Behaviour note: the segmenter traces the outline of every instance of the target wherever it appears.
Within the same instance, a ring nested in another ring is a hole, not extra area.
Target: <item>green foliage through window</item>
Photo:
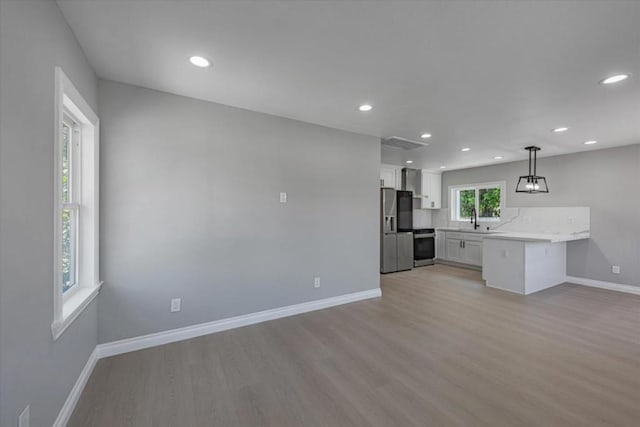
[[[500,186],[494,186],[490,187],[480,187],[461,189],[455,190],[456,211],[455,216],[451,219],[458,220],[467,220],[473,217],[473,212],[475,208],[478,218],[486,219],[488,218],[499,219],[500,215],[501,199],[502,195]]]
[[[72,288],[76,283],[76,275],[77,245],[76,238],[78,223],[77,219],[78,209],[74,194],[74,186],[78,185],[72,172],[74,165],[73,159],[74,153],[74,136],[72,128],[73,124],[71,120],[65,117],[65,120],[62,125],[62,146],[61,171],[62,197],[61,201],[64,206],[61,213],[61,253],[62,287],[63,293]]]
[[[460,211],[459,218],[470,218],[473,214],[473,210],[475,206],[475,190],[461,190],[459,193],[459,207]]]
[[[479,190],[479,216],[483,218],[500,218],[500,206],[501,190],[498,186],[498,188],[488,188]]]

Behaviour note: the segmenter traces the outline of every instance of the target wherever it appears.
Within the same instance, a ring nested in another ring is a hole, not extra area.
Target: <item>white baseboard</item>
[[[161,332],[102,344],[96,346],[98,358],[103,358],[165,344],[184,340],[222,331],[312,311],[381,296],[381,290],[378,288],[370,290],[333,297],[262,311],[234,317]]]
[[[621,284],[578,277],[570,276],[566,276],[566,282],[586,286],[599,288],[622,292],[633,294],[640,295],[640,286],[636,286]]]
[[[68,396],[55,421],[52,427],[65,427],[67,424],[90,376],[98,360],[98,352],[96,347],[91,354],[72,389]]]

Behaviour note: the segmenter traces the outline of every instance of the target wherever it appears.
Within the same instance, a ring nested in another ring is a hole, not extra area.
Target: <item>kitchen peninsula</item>
[[[548,234],[508,232],[485,235],[483,241],[483,257],[482,274],[487,286],[525,295],[558,285],[566,281],[566,242],[589,238],[589,232],[584,232],[572,234]]]

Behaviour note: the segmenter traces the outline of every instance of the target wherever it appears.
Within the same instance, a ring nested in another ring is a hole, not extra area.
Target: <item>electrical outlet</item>
[[[615,274],[620,274],[620,266],[613,265],[612,268],[612,273]]]
[[[181,298],[175,298],[171,300],[171,312],[177,312],[181,311]]]
[[[18,427],[29,427],[30,421],[30,405],[27,405],[21,414],[19,415],[18,420]]]
[[[280,203],[287,203],[287,193],[285,192],[280,192]]]
[[[314,288],[319,288],[321,285],[320,277],[315,277],[314,280]]]

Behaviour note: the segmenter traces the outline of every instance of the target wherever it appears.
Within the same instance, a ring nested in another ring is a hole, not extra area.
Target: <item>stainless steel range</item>
[[[435,264],[434,263],[435,255],[435,228],[427,228],[423,229],[413,229],[414,249],[414,265],[415,267]]]

